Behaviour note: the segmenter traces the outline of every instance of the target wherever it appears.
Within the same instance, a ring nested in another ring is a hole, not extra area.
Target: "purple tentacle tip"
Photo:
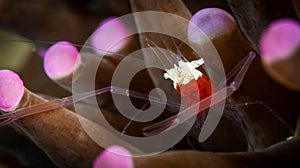
[[[116,145],[114,145],[109,147],[99,155],[98,156],[95,160],[93,168],[121,168],[119,167],[126,168],[133,168],[133,164],[130,152],[123,147]]]
[[[100,54],[109,54],[109,52],[116,52],[120,50],[127,44],[128,40],[128,36],[130,35],[130,31],[126,25],[119,19],[114,17],[110,17],[105,19],[100,23],[98,27],[92,35],[90,39],[91,46],[95,48],[95,52],[99,53]],[[108,51],[108,53],[105,52]]]
[[[46,51],[44,59],[44,69],[46,73],[50,78],[55,79],[63,77],[70,74],[79,66],[80,62],[80,56],[77,49],[72,43],[64,41],[60,41],[62,42],[58,42],[53,45]]]
[[[270,62],[280,59],[284,59],[290,55],[299,47],[300,43],[300,25],[298,21],[292,19],[286,18],[284,19],[280,19],[275,21],[270,24],[262,34],[260,40],[260,49],[263,61]]]
[[[199,11],[195,14],[194,14],[190,20],[190,23],[188,27],[188,34],[189,40],[195,42],[200,41],[204,38],[203,37],[204,32],[208,37],[213,38],[223,34],[224,32],[231,31],[236,25],[236,23],[234,19],[230,14],[223,10],[218,8],[206,8]]]
[[[12,111],[16,109],[19,103],[22,98],[24,91],[24,87],[23,82],[20,78],[15,72],[8,70],[0,70],[0,109],[4,111]]]

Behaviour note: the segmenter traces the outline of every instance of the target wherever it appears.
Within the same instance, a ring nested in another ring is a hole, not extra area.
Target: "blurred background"
[[[36,93],[57,97],[63,97],[71,94],[52,82],[45,74],[43,67],[43,54],[48,47],[54,42],[64,40],[77,44],[83,44],[102,20],[110,16],[120,16],[131,13],[130,5],[128,1],[122,0],[88,0],[84,1],[76,0],[0,0],[0,69],[10,69],[16,72],[20,75],[28,89]],[[7,162],[10,167],[28,167],[32,168],[45,167],[56,167],[45,154],[27,138],[17,133],[8,126],[0,128],[1,135],[0,138],[0,160]],[[199,10],[208,7],[217,7],[223,9],[229,13],[233,14],[226,0],[185,0],[187,7],[194,13]],[[282,89],[285,94],[294,98],[296,103],[299,99],[299,93],[293,92],[275,84],[274,89],[278,88]],[[283,116],[291,125],[294,129],[296,125],[295,119],[298,114],[294,113],[290,115]],[[278,138],[270,140],[269,143],[274,143],[285,139],[289,134],[287,133]],[[286,107],[291,111],[300,106],[298,105]],[[240,100],[247,101],[248,99],[237,96]],[[281,101],[286,104],[295,102],[284,102],[284,96]],[[22,42],[22,40],[31,40],[32,43],[26,42]],[[247,87],[252,87],[251,82]],[[261,111],[256,109],[257,113]],[[277,15],[272,19],[276,19]],[[292,122],[290,118],[294,118]]]

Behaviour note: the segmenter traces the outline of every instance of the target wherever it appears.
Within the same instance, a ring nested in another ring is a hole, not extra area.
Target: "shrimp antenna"
[[[53,41],[42,41],[34,40],[18,39],[0,39],[0,42],[12,42],[29,43],[34,44],[47,45],[51,45],[57,43]],[[125,55],[121,54],[115,52],[109,51],[102,49],[100,49],[96,47],[79,44],[73,43],[72,44],[77,47],[81,47],[85,48],[90,49],[101,51],[108,54],[111,54],[115,55],[124,57],[123,56]],[[69,45],[67,44],[60,44],[63,45]]]

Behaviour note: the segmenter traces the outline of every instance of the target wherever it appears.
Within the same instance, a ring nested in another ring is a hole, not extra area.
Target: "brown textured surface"
[[[96,144],[93,140],[91,140],[82,127],[75,113],[63,108],[55,110],[30,116],[19,120],[14,123],[18,128],[22,131],[42,149],[46,152],[49,157],[60,167],[90,167],[94,157],[103,149]],[[47,101],[46,100],[26,90],[24,96],[25,100],[28,95],[28,101],[24,103],[24,107],[40,103]]]
[[[27,1],[3,0],[0,4],[0,25],[19,32],[31,39],[44,40],[67,40],[78,43],[83,43],[101,19],[105,16],[129,13],[129,3],[123,6],[118,3],[107,2],[111,8],[107,8],[93,0],[87,2],[71,1]],[[255,153],[210,153],[194,151],[181,151],[177,150],[154,156],[142,158],[135,160],[136,165],[140,167],[176,167],[180,166],[187,167],[262,167],[287,167],[294,163],[298,163],[299,157],[299,141],[290,142],[285,140],[291,133],[277,118],[272,115],[270,110],[258,105],[254,107],[243,106],[243,110],[253,122],[253,127],[257,127],[261,132],[257,136],[264,140],[262,148],[278,142],[283,141],[281,148],[273,148],[267,151]],[[230,33],[213,40],[224,62],[226,71],[230,70],[253,46],[257,46],[257,38],[268,22],[276,18],[287,16],[295,17],[296,15],[290,1],[240,1],[228,0],[233,13],[225,0],[204,1],[188,0],[183,2],[194,12],[204,7],[220,7],[234,14],[243,34],[237,29]],[[70,112],[60,112],[56,111],[29,117],[17,123],[24,124],[25,133],[38,145],[57,163],[61,166],[70,165],[90,167],[93,159],[89,156],[95,156],[101,149],[96,150],[87,144],[81,143],[85,139],[77,139],[78,134],[83,130],[77,127],[79,123]],[[292,128],[296,128],[296,121],[298,117],[300,106],[299,101],[300,95],[279,85],[264,73],[260,60],[257,58],[249,71],[241,88],[232,98],[237,102],[249,102],[257,100],[264,102],[272,108],[273,112],[280,115]],[[41,58],[28,65],[21,74],[25,79],[25,84],[36,91],[60,97],[67,94],[48,80],[43,74]],[[180,13],[180,15],[190,17],[189,10],[178,0],[163,2],[147,1],[147,5],[143,7],[142,1],[137,2],[136,7],[146,9],[167,10]],[[118,130],[122,130],[128,120],[124,118],[117,118],[118,113],[109,114],[116,109],[111,107],[106,111],[108,120],[115,124]],[[222,128],[216,133],[224,139],[221,144],[215,144],[213,149],[220,150],[223,144],[238,144],[236,139],[229,142],[225,141],[223,134],[229,134],[232,130],[221,124]],[[102,63],[112,70],[119,60],[107,60]],[[129,134],[141,134],[134,129],[141,126],[133,124],[129,129]],[[244,39],[244,35],[250,40],[251,45]],[[65,122],[64,118],[70,118],[70,122]],[[174,6],[173,2],[180,4]],[[298,136],[299,134],[299,122],[298,124]],[[140,79],[145,78],[142,74]],[[163,6],[165,2],[170,3]],[[109,79],[103,81],[108,83]],[[111,75],[107,73],[107,78]],[[77,142],[81,144],[76,146]],[[70,159],[72,155],[76,156]],[[121,5],[122,9],[118,10]],[[67,128],[75,128],[70,130]]]
[[[275,80],[279,83],[288,88],[292,90],[300,92],[300,75],[299,77],[300,68],[299,70],[300,65],[299,56],[300,51],[298,48],[296,51],[287,56],[287,58],[283,60],[275,61],[269,64],[270,65],[264,64],[264,67],[267,73]]]
[[[151,167],[156,168],[169,167],[203,167],[218,168],[222,167],[227,168],[238,168],[242,167],[249,168],[255,167],[259,168],[272,167],[276,168],[285,167],[295,167],[294,163],[297,163],[299,156],[300,144],[299,146],[300,139],[295,139],[289,141],[283,142],[270,147],[262,151],[254,153],[249,152],[247,153],[243,152],[233,153],[215,153],[207,152],[185,151],[174,151],[168,152],[158,155],[141,158],[135,158],[134,163],[137,168],[141,167],[146,168]]]
[[[274,20],[279,18],[286,17],[296,18],[297,17],[295,12],[291,1],[281,0],[274,1],[270,0],[227,0],[228,3],[234,15],[237,20],[242,31],[250,42],[254,45],[256,50],[258,51],[258,41],[259,37],[268,24]]]

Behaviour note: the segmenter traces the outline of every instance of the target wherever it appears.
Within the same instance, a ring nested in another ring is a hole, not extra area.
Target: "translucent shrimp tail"
[[[143,128],[143,132],[145,136],[150,136],[155,135],[159,133],[163,130],[165,130],[161,128],[167,128],[167,130],[166,131],[173,128],[189,119],[193,116],[198,114],[199,111],[203,111],[210,107],[215,105],[222,101],[226,98],[230,96],[238,89],[242,82],[245,76],[247,71],[256,55],[254,52],[250,52],[247,56],[247,59],[242,67],[233,80],[230,84],[230,85],[218,91],[210,96],[180,112],[176,115],[159,122],[145,127]],[[171,127],[166,127],[167,125],[171,125]],[[214,102],[211,102],[212,98],[213,98]],[[224,92],[226,95],[226,97],[224,97]]]
[[[159,98],[151,96],[134,91],[117,87],[113,86],[109,86],[104,88],[93,91],[83,93],[59,99],[50,100],[50,101],[43,103],[38,104],[28,107],[19,109],[15,111],[10,113],[2,114],[0,117],[0,127],[8,124],[16,120],[27,116],[36,114],[68,106],[75,103],[88,98],[108,92],[115,94],[134,97],[134,98],[138,98],[143,100],[147,100],[151,99],[152,102],[156,105],[160,105],[164,106],[163,101]],[[181,108],[181,105],[173,102],[166,102],[167,106],[175,107],[177,108]]]

